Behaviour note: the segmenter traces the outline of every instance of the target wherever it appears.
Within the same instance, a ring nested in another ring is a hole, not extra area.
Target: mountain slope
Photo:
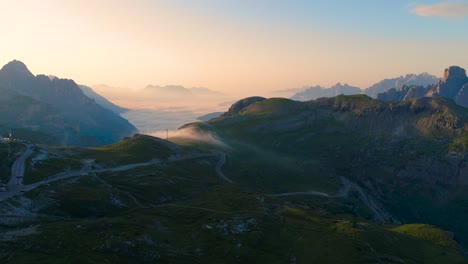
[[[204,121],[209,121],[211,119],[216,118],[222,115],[223,114],[225,113],[223,112],[212,112],[214,113],[210,113],[197,117],[197,120]]]
[[[267,193],[306,193],[311,190],[327,194],[339,193],[343,183],[339,180],[343,177],[352,182],[360,200],[353,204],[350,210],[362,217],[393,222],[418,222],[432,224],[455,232],[456,239],[467,244],[468,227],[465,223],[455,220],[468,217],[467,212],[463,210],[467,200],[468,180],[468,111],[443,98],[422,98],[397,103],[381,102],[359,95],[320,99],[303,103],[282,99],[270,99],[249,105],[238,115],[221,117],[208,122],[220,139],[233,148],[227,174],[234,181]]]
[[[23,131],[28,131],[27,137],[32,140],[37,139],[40,143],[56,144],[60,144],[60,139],[69,137],[73,128],[68,125],[61,114],[54,108],[48,104],[38,101],[26,96],[20,95],[12,91],[7,90],[0,92],[0,111],[1,115],[0,128],[0,134],[7,135],[12,131],[13,137],[22,138]],[[47,134],[41,135],[46,130]]]
[[[57,138],[61,144],[70,145],[90,146],[108,144],[115,142],[135,132],[136,128],[127,121],[109,110],[105,109],[100,106],[92,99],[84,95],[78,86],[72,80],[53,78],[43,75],[34,76],[21,61],[12,61],[3,67],[0,71],[0,87],[2,92],[6,92],[15,93],[50,106],[54,111],[60,115],[63,121],[54,125],[60,127],[62,136]],[[55,136],[58,132],[47,127],[41,127],[38,131],[48,134],[52,133]],[[14,104],[17,103],[19,108],[28,108],[21,100],[11,102]],[[15,112],[10,112],[10,118],[15,119],[21,119]],[[7,123],[3,125],[13,128],[19,124],[16,123]],[[17,128],[24,128],[31,127],[29,123],[23,123]]]
[[[79,85],[79,87],[85,95],[92,99],[94,99],[96,102],[98,104],[104,108],[105,108],[112,111],[117,114],[121,114],[126,112],[129,110],[127,109],[114,104],[106,99],[106,98],[100,95],[90,88],[90,87],[82,85]]]

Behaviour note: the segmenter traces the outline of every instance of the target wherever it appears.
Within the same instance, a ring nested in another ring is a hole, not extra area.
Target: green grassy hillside
[[[465,142],[468,135],[468,111],[443,98],[423,98],[416,100],[395,103],[381,102],[362,95],[325,98],[303,103],[282,99],[271,99],[250,105],[240,115],[223,117],[210,121],[215,133],[232,148],[227,173],[233,180],[267,193],[319,191],[331,194],[340,188],[339,177],[345,177],[357,184],[402,222],[420,222],[433,224],[454,231],[458,240],[466,243],[465,239],[468,235],[468,225],[458,219],[466,217],[466,193],[467,151]],[[368,213],[362,212],[364,218]]]
[[[136,136],[108,146],[87,149],[38,146],[28,162],[24,183],[45,183],[41,185],[26,185],[29,191],[0,202],[0,260],[4,263],[342,263],[468,263],[461,253],[467,230],[466,160],[466,151],[453,145],[463,141],[467,132],[467,113],[447,100],[429,99],[399,103],[382,103],[363,96],[338,97],[301,103],[283,99],[266,100],[251,104],[237,114],[220,117],[209,122],[188,125],[192,136],[172,138],[172,142],[146,136]]]
[[[12,234],[9,238],[4,233],[0,242],[0,257],[4,263],[81,263],[85,262],[134,263],[240,263],[287,263],[294,260],[298,263],[467,263],[452,245],[443,245],[396,232],[394,227],[374,224],[362,219],[347,215],[330,215],[310,208],[280,205],[284,201],[269,198],[246,189],[226,185],[218,180],[211,167],[191,162],[160,170],[150,167],[117,175],[100,175],[71,182],[58,182],[44,189],[28,193],[27,197],[34,200],[54,199],[58,204],[49,203],[37,212],[43,215],[55,216],[50,218],[39,218],[22,225],[16,225],[7,229]],[[191,171],[178,169],[183,166]]]
[[[156,158],[166,158],[170,156],[171,152],[171,148],[177,148],[177,146],[165,141],[147,136],[137,135],[132,138],[127,138],[115,144],[102,147],[91,148],[81,153],[81,158],[92,159],[100,162],[113,160],[114,161],[122,164],[127,163],[148,161],[148,160]]]
[[[432,242],[439,245],[447,247],[456,247],[456,245],[447,232],[429,225],[417,224],[408,224],[399,226],[391,230],[396,232],[404,234]]]

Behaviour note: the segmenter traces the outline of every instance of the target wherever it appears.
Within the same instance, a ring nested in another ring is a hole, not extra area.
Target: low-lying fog
[[[121,116],[125,118],[135,126],[137,127],[139,131],[143,134],[154,135],[160,137],[166,137],[166,130],[172,131],[176,130],[183,125],[189,123],[197,121],[198,114],[189,110],[182,110],[168,111],[152,109],[132,109]]]
[[[170,137],[174,135],[176,130],[185,124],[198,121],[198,117],[215,112],[225,112],[237,99],[216,91],[204,88],[186,88],[182,86],[148,86],[144,89],[136,90],[106,86],[105,84],[91,87],[97,92],[105,97],[112,102],[120,106],[131,109],[127,112],[121,115],[131,122],[141,133],[165,138],[168,129]]]

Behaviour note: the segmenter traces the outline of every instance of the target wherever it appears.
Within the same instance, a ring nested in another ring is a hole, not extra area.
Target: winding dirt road
[[[173,157],[165,161],[155,159],[147,162],[128,164],[111,168],[99,169],[92,170],[90,165],[78,171],[63,172],[55,175],[45,180],[35,183],[27,185],[22,185],[25,168],[25,161],[33,153],[33,145],[27,144],[27,149],[14,163],[11,170],[11,178],[7,185],[7,191],[0,194],[0,202],[21,193],[32,190],[42,185],[72,177],[88,175],[91,173],[99,173],[109,171],[115,172],[128,170],[140,167],[160,164],[217,155],[221,156],[214,169],[218,176],[227,182],[233,184],[232,180],[225,176],[221,169],[226,162],[226,154],[222,152],[218,152],[213,154],[194,154],[177,157]],[[310,195],[328,198],[342,198],[347,197],[350,191],[354,190],[358,193],[361,200],[372,213],[376,222],[385,222],[390,219],[395,219],[371,196],[366,194],[362,188],[344,177],[340,177],[343,186],[334,194],[330,194],[318,191],[292,192],[273,194],[267,195],[273,197],[280,197],[302,195]]]
[[[290,192],[274,194],[269,194],[269,196],[274,197],[293,196],[302,195],[306,195],[319,196],[329,198],[335,198],[346,197],[348,194],[352,186],[352,184],[350,181],[343,177],[341,177],[342,184],[343,186],[338,190],[336,194],[331,195],[323,192],[315,191],[295,192]]]
[[[33,145],[29,144],[26,145],[27,149],[26,150],[14,163],[11,170],[11,176],[10,180],[7,185],[7,188],[11,188],[15,185],[22,185],[25,169],[25,162],[28,157],[32,154],[33,150]]]
[[[219,155],[220,155],[220,159],[217,164],[215,168],[216,172],[217,173],[219,177],[232,184],[233,182],[233,181],[226,177],[222,171],[221,168],[225,163],[226,161],[226,154],[222,152],[220,152]]]
[[[343,186],[338,190],[336,194],[331,195],[323,192],[314,191],[298,192],[291,192],[274,194],[270,194],[267,196],[276,197],[307,195],[318,196],[328,198],[346,198],[351,190],[356,191],[359,195],[360,199],[367,208],[372,212],[373,216],[375,222],[383,223],[389,221],[387,220],[395,221],[393,216],[389,213],[371,196],[366,194],[364,190],[361,187],[345,178],[346,177],[340,177]]]
[[[204,157],[212,157],[214,154],[191,154],[189,155],[172,158],[166,161],[163,161],[158,159],[154,159],[147,162],[128,164],[111,168],[97,169],[92,170],[90,166],[86,166],[86,169],[75,171],[71,171],[59,173],[49,178],[36,183],[26,185],[22,185],[22,177],[20,177],[21,181],[21,184],[11,184],[6,192],[0,193],[0,202],[23,192],[30,191],[37,188],[42,185],[73,177],[82,176],[95,173],[100,173],[109,171],[112,172],[124,171],[140,167],[155,165],[193,159]],[[23,164],[16,169],[14,165],[11,171],[22,172],[24,175],[24,162],[28,156],[32,153],[32,148],[30,152],[29,147],[28,150],[14,163]],[[221,158],[216,167],[216,171],[220,177],[224,177],[228,182],[233,182],[226,178],[220,169],[226,160],[225,156]]]
[[[4,192],[0,192],[0,201],[7,199],[15,195],[21,191],[23,186],[22,183],[25,170],[25,162],[28,157],[32,154],[33,150],[33,145],[29,144],[25,144],[27,148],[25,151],[14,163],[11,170],[11,177],[7,185],[7,190]]]

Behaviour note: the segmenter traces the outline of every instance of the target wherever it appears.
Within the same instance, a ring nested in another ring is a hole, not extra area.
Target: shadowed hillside
[[[0,70],[0,90],[3,94],[3,100],[8,103],[2,105],[3,126],[7,129],[27,129],[33,132],[45,134],[52,138],[54,143],[64,145],[93,146],[113,143],[136,132],[136,128],[127,121],[116,114],[100,106],[92,99],[84,95],[74,81],[41,75],[34,76],[21,61],[11,61]],[[26,139],[34,140],[34,137]]]

